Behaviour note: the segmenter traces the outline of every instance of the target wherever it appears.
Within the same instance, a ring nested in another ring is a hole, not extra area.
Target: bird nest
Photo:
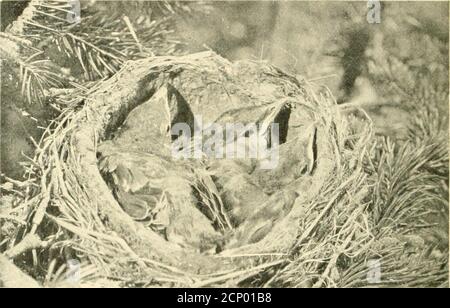
[[[24,202],[29,222],[16,237],[16,243],[33,249],[34,253],[23,258],[33,258],[47,276],[55,275],[55,269],[72,258],[82,261],[82,281],[115,281],[127,286],[313,286],[330,286],[345,278],[342,258],[356,257],[372,239],[363,200],[368,191],[362,162],[371,133],[369,125],[362,125],[357,132],[350,127],[327,90],[285,73],[263,62],[244,61],[232,63],[211,52],[179,57],[157,57],[129,62],[114,76],[90,89],[60,94],[58,101],[69,103],[58,120],[48,128],[29,172],[30,182]],[[279,124],[279,159],[276,169],[262,169],[258,159],[220,159],[203,155],[197,159],[172,160],[166,149],[175,140],[167,139],[167,127],[160,127],[160,123],[184,122],[191,126],[199,114],[205,123],[255,123],[267,141],[273,123]]]

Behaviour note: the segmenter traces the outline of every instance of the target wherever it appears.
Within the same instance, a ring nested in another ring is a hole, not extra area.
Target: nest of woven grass
[[[67,260],[76,259],[83,261],[80,285],[121,286],[186,286],[190,287],[233,286],[270,286],[309,287],[362,286],[369,284],[364,278],[367,273],[366,263],[371,258],[383,259],[387,267],[383,271],[400,271],[399,258],[404,252],[401,240],[384,243],[386,234],[394,237],[395,227],[391,222],[400,211],[404,215],[410,208],[400,209],[383,220],[375,219],[370,200],[371,183],[366,164],[373,153],[370,119],[363,119],[356,128],[348,118],[342,115],[332,96],[326,90],[288,75],[264,63],[230,63],[211,52],[181,57],[160,57],[130,62],[114,77],[88,90],[79,90],[62,96],[58,99],[67,105],[59,118],[47,129],[28,173],[29,180],[23,185],[21,203],[8,215],[26,217],[25,222],[10,238],[6,255],[20,263],[37,279],[49,285],[61,280],[66,269]],[[123,211],[99,172],[96,147],[99,143],[110,138],[132,110],[144,102],[167,83],[175,85],[188,102],[196,102],[195,111],[213,118],[227,110],[216,110],[227,102],[232,110],[234,101],[223,94],[223,87],[230,89],[240,97],[239,103],[253,106],[288,97],[308,110],[317,124],[316,171],[291,183],[300,194],[289,213],[274,224],[269,233],[258,242],[226,250],[214,255],[203,254],[180,248],[132,219]],[[447,257],[442,253],[431,263],[427,257],[413,255],[408,262],[416,274],[424,276],[424,283],[432,282],[441,286],[448,279],[445,269]],[[258,91],[264,83],[274,86],[271,91]],[[390,232],[378,232],[380,220]],[[423,259],[429,263],[429,267],[421,267]],[[431,267],[435,274],[426,276]],[[412,281],[405,278],[400,284]]]

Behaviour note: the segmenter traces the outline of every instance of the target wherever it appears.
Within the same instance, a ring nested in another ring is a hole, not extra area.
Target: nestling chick
[[[279,190],[304,175],[311,174],[314,170],[316,162],[316,129],[314,125],[309,126],[303,134],[281,145],[279,149],[279,162],[277,167],[273,169],[262,169],[257,165],[254,172],[252,174],[258,184],[266,193],[271,194]]]
[[[267,200],[268,196],[263,192],[261,188],[256,185],[249,173],[251,171],[247,165],[238,160],[215,160],[212,164],[209,170],[212,174],[223,202],[228,212],[234,227],[238,227],[257,211],[260,206]]]
[[[176,176],[170,176],[164,179],[169,206],[165,210],[169,219],[169,223],[165,231],[167,240],[177,244],[184,248],[196,250],[201,252],[216,248],[218,240],[223,236],[214,229],[211,221],[194,206],[199,202],[194,196],[190,183],[186,180]]]
[[[275,224],[281,219],[288,215],[292,208],[298,196],[296,192],[288,190],[282,190],[284,191],[279,191],[271,196],[266,202],[260,205],[260,207],[256,208],[254,214],[245,221],[237,228],[236,233],[231,241],[227,244],[226,249],[233,248],[245,245],[260,242],[270,232]]]
[[[290,102],[286,100],[282,100],[274,103],[230,110],[222,114],[215,122],[215,123],[223,125],[237,123],[245,125],[252,124],[256,124],[257,132],[253,132],[245,131],[247,138],[250,133],[256,133],[266,135],[269,131],[269,126],[274,123],[279,124],[279,131],[280,143],[285,142],[287,135],[288,123],[292,108]],[[239,135],[234,137],[240,137]]]
[[[163,191],[162,179],[168,176],[169,172],[183,172],[181,167],[176,168],[167,160],[157,155],[132,152],[126,149],[116,145],[113,141],[107,141],[98,146],[99,160],[99,169],[106,181],[113,191],[114,195],[124,210],[133,218],[137,220],[146,220],[150,219],[150,213],[153,209],[160,198]]]
[[[168,102],[168,94],[166,88],[162,88],[157,92],[146,102],[138,106],[129,113],[124,123],[116,133],[113,139],[115,144],[127,149],[147,153],[160,153],[166,156],[170,156],[170,144],[171,140],[170,131],[171,117]]]
[[[113,139],[117,145],[130,149],[146,153],[157,153],[166,156],[171,156],[172,146],[171,126],[175,123],[186,123],[191,127],[193,127],[194,118],[190,109],[187,103],[181,96],[176,89],[169,85],[162,87],[146,102],[138,106],[129,113],[126,120]]]
[[[166,236],[167,240],[177,244],[185,248],[202,251],[214,248],[221,234],[215,230],[211,222],[197,207],[198,201],[195,197],[191,184],[193,180],[188,169],[183,165],[157,155],[132,152],[114,145],[110,140],[99,146],[100,159],[99,168],[106,181],[113,191],[114,195],[124,211],[137,221],[145,221]]]

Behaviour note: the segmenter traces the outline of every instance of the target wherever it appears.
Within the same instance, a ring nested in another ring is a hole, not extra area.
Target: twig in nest
[[[43,248],[47,247],[48,243],[49,242],[42,241],[37,235],[33,234],[28,234],[20,243],[5,252],[5,256],[10,259],[13,259],[27,251],[39,248]]]

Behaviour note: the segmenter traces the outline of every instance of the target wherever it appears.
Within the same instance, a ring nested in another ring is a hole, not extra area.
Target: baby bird
[[[184,179],[176,176],[170,176],[164,179],[166,190],[169,206],[165,208],[163,215],[167,215],[169,222],[165,234],[168,241],[175,243],[184,248],[203,252],[217,249],[218,242],[222,238],[222,234],[214,229],[211,221],[201,212],[194,205],[199,202],[194,196],[190,183]]]
[[[301,135],[279,146],[279,161],[277,166],[273,169],[262,169],[257,163],[255,170],[252,174],[258,184],[266,193],[271,194],[283,188],[302,176],[311,174],[314,171],[316,162],[316,127],[312,125],[309,127],[305,128],[305,132]]]
[[[185,248],[202,251],[214,248],[221,234],[215,230],[211,222],[197,207],[200,201],[196,199],[192,186],[193,180],[187,167],[170,159],[153,154],[133,152],[115,145],[111,140],[100,145],[98,149],[100,155],[99,168],[101,173],[112,190],[115,197],[125,212],[137,221],[144,222],[156,231],[160,232],[167,240]]]
[[[187,103],[181,96],[175,88],[169,85],[162,87],[147,101],[133,109],[128,115],[124,123],[116,133],[113,139],[117,145],[145,153],[157,153],[166,156],[171,156],[172,152],[172,141],[171,128],[174,123],[187,123],[189,127],[193,127],[194,117]]]
[[[115,134],[113,139],[115,144],[128,149],[145,153],[159,153],[169,157],[171,140],[170,132],[171,118],[168,97],[168,92],[166,88],[162,88],[152,96],[149,100],[138,106],[129,113],[124,123]]]
[[[298,195],[295,191],[287,190],[282,190],[275,193],[261,205],[254,209],[254,213],[238,227],[234,236],[231,241],[227,244],[226,249],[233,248],[245,245],[256,243],[264,239],[278,221],[288,215],[292,208]]]
[[[247,164],[238,160],[228,160],[217,160],[212,162],[209,171],[213,176],[223,202],[233,225],[233,227],[237,227],[247,220],[264,202],[269,197],[254,182],[253,178],[249,174],[251,170]]]
[[[146,220],[150,219],[150,213],[157,203],[161,196],[163,190],[161,178],[168,176],[171,165],[167,160],[154,154],[147,154],[129,151],[128,149],[118,146],[112,141],[107,141],[98,146],[99,160],[99,169],[106,181],[112,189],[114,195],[124,210],[133,218],[137,220]],[[173,172],[177,171],[172,168]]]
[[[223,201],[236,231],[226,235],[228,242],[224,248],[235,248],[243,245],[255,243],[263,239],[272,229],[275,223],[276,223],[290,212],[298,195],[295,191],[286,189],[277,191],[270,196],[264,192],[262,188],[256,184],[254,177],[250,174],[251,170],[248,165],[238,160],[217,160],[211,163],[209,171],[212,174]]]
[[[257,133],[261,135],[265,135],[269,133],[270,127],[271,124],[276,123],[279,125],[279,131],[280,143],[286,142],[288,123],[291,112],[291,103],[285,99],[274,103],[262,105],[229,110],[216,119],[215,123],[222,125],[238,123],[241,124],[246,125],[254,123],[256,126],[257,132],[253,132],[245,131],[245,137],[252,133]],[[240,137],[239,135],[234,137]],[[231,140],[227,140],[229,143]]]
[[[174,121],[191,121],[187,104],[172,86],[164,86],[147,101],[132,110],[113,140],[106,141],[99,145],[98,149],[99,159],[99,170],[112,190],[115,197],[125,212],[137,221],[144,223],[156,231],[160,232],[168,240],[186,248],[197,250],[206,250],[214,247],[216,239],[220,237],[220,233],[215,230],[210,220],[197,208],[200,202],[196,199],[193,187],[195,180],[191,172],[192,162],[176,162],[171,159],[171,126]]]

